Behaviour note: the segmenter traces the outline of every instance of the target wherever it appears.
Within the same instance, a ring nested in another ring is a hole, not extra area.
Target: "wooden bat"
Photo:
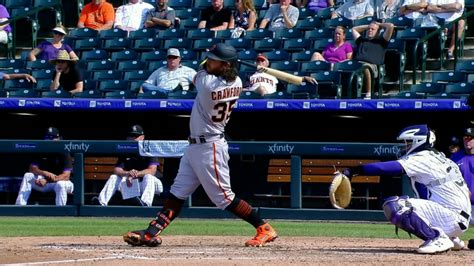
[[[278,70],[271,68],[262,66],[258,66],[252,63],[247,62],[240,60],[237,61],[240,62],[240,63],[246,65],[255,67],[259,72],[266,73],[286,82],[298,85],[301,85],[304,79],[303,77],[298,76],[291,74]]]

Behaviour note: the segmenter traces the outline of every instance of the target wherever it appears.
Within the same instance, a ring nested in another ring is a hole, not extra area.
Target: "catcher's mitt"
[[[333,181],[331,183],[329,190],[329,196],[331,203],[335,208],[340,209],[344,209],[350,204],[352,193],[351,183],[348,177],[342,173],[337,170],[334,175]]]

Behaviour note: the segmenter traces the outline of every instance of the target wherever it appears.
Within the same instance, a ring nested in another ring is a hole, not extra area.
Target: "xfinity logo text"
[[[391,154],[396,155],[400,154],[401,151],[400,147],[396,146],[383,146],[381,145],[377,147],[374,147],[374,153],[378,155],[382,155]]]
[[[292,145],[287,145],[289,144],[283,145],[279,145],[275,144],[273,145],[269,145],[268,147],[268,151],[274,154],[274,153],[279,152],[284,152],[289,153],[291,154],[294,148],[294,146]]]
[[[79,144],[75,144],[71,142],[68,142],[70,143],[64,145],[64,150],[67,150],[68,152],[75,151],[80,151],[87,152],[90,146],[90,144],[81,143]]]

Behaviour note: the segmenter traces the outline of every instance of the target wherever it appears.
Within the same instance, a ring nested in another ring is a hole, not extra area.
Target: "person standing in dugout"
[[[269,223],[260,218],[258,212],[251,207],[247,202],[236,197],[231,188],[228,162],[229,158],[228,145],[224,137],[224,129],[230,117],[233,108],[242,90],[242,82],[238,75],[236,67],[237,63],[237,53],[234,47],[218,42],[207,54],[207,59],[202,68],[194,78],[194,84],[198,92],[193,107],[190,120],[190,130],[189,145],[184,152],[177,175],[162,208],[150,223],[147,229],[128,232],[123,235],[124,241],[133,246],[145,246],[155,247],[163,243],[160,234],[179,214],[185,200],[201,185],[214,204],[221,209],[229,211],[254,226],[257,231],[256,235],[245,243],[245,246],[259,247],[274,240],[278,237],[276,232]]]

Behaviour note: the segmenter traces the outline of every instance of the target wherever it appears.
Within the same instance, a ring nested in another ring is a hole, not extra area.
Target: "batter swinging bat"
[[[262,66],[258,66],[252,63],[247,62],[240,60],[237,61],[245,65],[256,67],[257,71],[261,72],[266,73],[275,77],[278,79],[294,84],[299,85],[301,85],[303,81],[303,77],[298,76],[287,73],[282,71],[267,67]]]

